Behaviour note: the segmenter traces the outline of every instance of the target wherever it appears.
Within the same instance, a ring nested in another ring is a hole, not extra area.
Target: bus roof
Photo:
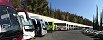
[[[12,7],[12,3],[6,0],[0,0],[0,5],[3,5]]]

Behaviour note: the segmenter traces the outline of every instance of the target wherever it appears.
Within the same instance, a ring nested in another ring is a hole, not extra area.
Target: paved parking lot
[[[50,33],[49,33],[43,37],[37,37],[33,40],[97,40],[99,39],[95,39],[90,36],[86,36],[81,33],[80,30],[73,30],[69,31],[57,31]]]

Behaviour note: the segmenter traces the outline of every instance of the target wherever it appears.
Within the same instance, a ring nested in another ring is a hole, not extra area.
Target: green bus
[[[54,29],[54,22],[52,21],[53,22],[49,22],[48,21],[49,25],[47,28],[47,30],[53,31]]]

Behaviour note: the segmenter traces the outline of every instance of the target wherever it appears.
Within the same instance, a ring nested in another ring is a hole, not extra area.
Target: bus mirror
[[[37,24],[37,20],[35,19],[36,24]]]

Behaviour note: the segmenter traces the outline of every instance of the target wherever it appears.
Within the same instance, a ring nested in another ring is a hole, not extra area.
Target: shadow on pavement
[[[97,37],[91,36],[89,37],[94,38],[95,38]]]
[[[103,37],[102,39],[98,37],[92,36],[90,36],[88,37],[93,38],[93,40],[103,40]]]
[[[46,35],[44,35],[40,36],[42,35],[37,35],[34,37],[42,37]]]
[[[98,38],[94,38],[94,40],[103,40],[103,39]]]
[[[52,33],[56,31],[48,30],[47,33]]]
[[[57,31],[69,31],[67,30],[54,30]]]
[[[98,37],[96,37],[92,35],[84,35],[86,36],[90,36],[89,37],[94,39],[92,40],[103,40],[103,39],[101,39]]]

